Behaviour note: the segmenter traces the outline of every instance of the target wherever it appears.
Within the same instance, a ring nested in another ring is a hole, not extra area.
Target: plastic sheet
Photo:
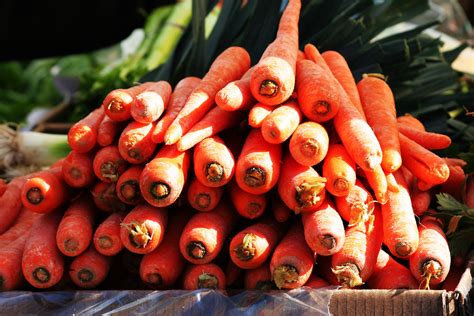
[[[170,291],[98,291],[44,292],[8,292],[0,294],[0,315],[7,315],[131,315],[252,315],[329,315],[329,303],[334,288],[319,289],[315,290],[306,287],[289,291],[276,291],[268,293],[256,291],[245,291],[231,296],[219,291],[210,290],[184,291],[180,290]]]

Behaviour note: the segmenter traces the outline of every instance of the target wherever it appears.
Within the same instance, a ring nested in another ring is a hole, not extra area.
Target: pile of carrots
[[[216,58],[204,78],[186,77],[173,87],[167,81],[148,82],[108,93],[101,106],[73,126],[68,135],[71,153],[48,169],[0,185],[0,290],[21,289],[24,280],[38,289],[54,288],[65,277],[81,288],[94,288],[105,280],[119,253],[130,252],[141,256],[137,275],[147,287],[160,289],[181,288],[188,290],[202,288],[289,289],[305,286],[317,288],[333,284],[351,288],[365,286],[380,289],[436,287],[445,280],[450,270],[450,251],[440,221],[432,216],[431,201],[434,191],[448,192],[460,199],[465,177],[462,160],[439,157],[430,150],[448,148],[451,139],[444,135],[427,132],[421,122],[409,115],[398,117],[391,89],[379,75],[367,75],[356,83],[343,56],[333,50],[321,53],[310,43],[300,52],[298,38],[299,0],[290,0],[281,18],[276,38],[253,67],[248,53],[241,47],[229,47]],[[467,196],[474,196],[472,185]]]

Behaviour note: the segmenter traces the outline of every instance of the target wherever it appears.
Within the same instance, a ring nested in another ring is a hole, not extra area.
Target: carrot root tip
[[[279,90],[279,86],[278,85],[275,81],[269,80],[263,80],[260,86],[259,93],[260,95],[268,97],[272,97],[276,95],[277,94]]]
[[[78,243],[77,239],[69,238],[64,241],[64,247],[67,252],[72,252],[76,251],[79,246],[79,241]]]
[[[224,170],[223,166],[216,162],[211,162],[206,165],[205,173],[207,180],[213,182],[217,182],[221,181],[224,175]]]
[[[245,184],[246,184],[251,187],[258,187],[264,185],[266,180],[266,171],[259,167],[252,167],[248,169],[247,168],[244,179]]]
[[[437,278],[441,275],[443,271],[442,266],[437,260],[431,259],[427,259],[422,265],[421,271],[423,271],[422,277],[423,277],[422,281],[420,283],[420,288],[422,288],[428,290],[430,289],[430,284],[432,277]]]
[[[316,139],[312,138],[308,138],[300,147],[300,152],[303,156],[308,157],[312,157],[316,156],[319,152],[319,145]]]
[[[142,160],[143,158],[143,157],[140,150],[136,149],[137,148],[132,148],[127,151],[127,155],[131,158],[135,160]]]
[[[365,222],[369,221],[370,218],[372,213],[367,204],[362,202],[356,202],[351,206],[350,211],[350,216],[349,227],[355,226]]]
[[[110,181],[115,182],[118,180],[118,170],[117,165],[113,162],[109,161],[104,163],[100,166],[100,170],[102,177],[103,177],[110,180]]]
[[[31,204],[36,205],[42,202],[44,198],[43,192],[37,187],[33,187],[29,189],[26,194],[27,199]]]
[[[49,282],[51,276],[49,271],[46,268],[42,267],[37,267],[32,273],[33,277],[37,282],[41,283],[45,283]]]
[[[207,251],[204,245],[200,242],[193,241],[193,242],[188,243],[187,248],[187,253],[191,258],[196,259],[203,259],[205,256],[207,252]]]
[[[73,167],[69,170],[69,174],[71,177],[72,178],[77,180],[81,178],[82,177],[82,173],[79,168]]]
[[[108,104],[107,108],[110,112],[115,113],[120,113],[124,111],[124,105],[118,100],[114,99]]]
[[[91,282],[94,278],[94,273],[90,270],[85,268],[80,270],[79,270],[77,274],[78,279],[83,283],[87,283]]]
[[[170,193],[170,188],[168,184],[160,182],[155,182],[151,185],[150,192],[150,193],[155,199],[160,200],[166,198]]]
[[[203,209],[207,209],[210,205],[211,203],[211,199],[208,193],[200,193],[196,195],[195,201],[196,205]]]
[[[296,188],[296,200],[298,203],[300,209],[310,207],[318,203],[321,199],[319,195],[325,188],[326,179],[321,177],[312,179],[310,182],[304,182],[297,187]]]
[[[334,238],[334,236],[326,234],[327,235],[320,236],[320,242],[326,249],[330,250],[336,247],[336,238]]]
[[[218,279],[217,277],[211,274],[204,273],[198,276],[198,288],[202,288],[217,289],[219,284]]]
[[[347,263],[343,265],[339,266],[331,270],[336,276],[338,281],[343,287],[348,288],[352,288],[364,284],[360,276],[359,268],[355,264],[351,263]]]
[[[133,203],[131,202],[136,202],[140,196],[140,194],[139,183],[135,180],[129,180],[124,182],[123,182],[120,187],[120,192],[123,198],[127,201]]]
[[[342,178],[338,178],[334,181],[333,185],[334,189],[338,191],[339,192],[347,192],[349,189],[350,185],[347,179]]]
[[[261,213],[263,207],[264,206],[259,203],[255,202],[250,202],[247,206],[246,212],[250,215],[257,215]]]
[[[111,238],[108,236],[102,236],[98,238],[98,246],[102,249],[109,249],[113,246],[113,242]]]
[[[322,100],[318,100],[314,105],[313,110],[315,114],[320,115],[325,115],[329,113],[331,109],[330,103],[326,101]]]
[[[273,274],[273,279],[278,289],[280,289],[287,283],[292,283],[297,281],[299,276],[299,274],[297,270],[294,266],[290,265],[281,265],[274,269]]]
[[[146,281],[147,279],[147,283],[153,285],[158,286],[162,285],[163,281],[161,275],[158,273],[149,273],[151,274],[147,274]]]
[[[407,242],[403,241],[402,242],[398,242],[395,247],[395,250],[398,255],[402,257],[406,257],[410,255],[413,251],[413,248],[411,244]]]
[[[242,243],[235,248],[234,251],[239,259],[243,261],[248,261],[252,259],[255,255],[256,250],[255,245],[256,238],[255,234],[253,234],[249,233],[244,236]]]
[[[149,241],[151,240],[153,236],[149,234],[148,229],[144,223],[140,224],[136,222],[133,222],[129,224],[121,224],[124,225],[129,231],[129,238],[130,242],[138,248],[145,248]]]

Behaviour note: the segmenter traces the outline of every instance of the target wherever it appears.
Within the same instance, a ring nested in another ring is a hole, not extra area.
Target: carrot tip
[[[256,250],[255,247],[255,242],[256,238],[255,234],[253,234],[249,233],[244,236],[243,241],[242,243],[237,246],[234,250],[234,251],[239,259],[243,261],[248,261],[252,259],[255,255]]]
[[[349,181],[347,181],[347,179],[342,178],[338,178],[334,181],[333,185],[334,189],[339,192],[346,192],[348,191],[350,186]]]
[[[31,204],[36,205],[40,203],[44,198],[44,196],[41,190],[37,187],[33,187],[29,189],[26,194],[27,199]]]
[[[125,224],[121,224],[124,225],[129,231],[129,239],[133,245],[134,245],[138,248],[145,248],[148,243],[152,238],[153,237],[149,235],[148,229],[144,223],[140,224],[139,224],[135,222],[131,222],[133,223]]]
[[[90,270],[85,268],[80,270],[79,270],[77,274],[78,279],[83,283],[88,283],[94,280],[94,273]]]
[[[158,273],[148,273],[146,277],[147,283],[152,285],[159,286],[161,285],[163,281],[161,275]]]
[[[398,242],[396,245],[395,250],[399,256],[404,257],[406,257],[412,254],[413,250],[414,251],[412,246],[407,242],[401,241],[403,242]]]
[[[430,282],[432,277],[437,278],[441,275],[443,271],[442,266],[437,260],[432,259],[428,259],[422,264],[422,268],[421,269],[423,272],[422,276],[423,278],[421,282],[420,283],[420,288],[422,288],[428,290],[430,289]]]
[[[336,247],[336,240],[334,237],[334,236],[326,234],[327,235],[324,235],[320,236],[320,242],[326,249],[330,250]]]
[[[160,182],[153,182],[150,189],[150,193],[155,199],[160,200],[166,198],[170,193],[170,188],[168,185],[168,184]]]
[[[203,259],[206,255],[207,251],[204,245],[200,242],[197,242],[193,241],[189,243],[188,244],[186,248],[187,248],[187,253],[191,258],[196,259]]]
[[[205,193],[200,193],[196,195],[195,202],[198,207],[203,209],[207,209],[210,205],[211,201],[209,194]]]
[[[217,182],[221,181],[224,175],[224,170],[223,166],[216,162],[212,162],[207,164],[205,172],[206,178],[209,181],[213,182]]]
[[[51,276],[49,272],[46,268],[42,267],[37,267],[32,273],[33,277],[37,282],[41,283],[45,283],[49,282]]]
[[[127,201],[131,203],[136,202],[140,196],[140,192],[139,185],[138,181],[134,180],[129,180],[124,182],[123,182],[120,187],[120,192],[123,198]]]
[[[113,99],[107,106],[107,110],[108,110],[113,113],[119,113],[123,112],[125,107],[124,107],[123,103],[115,99]]]
[[[313,157],[319,154],[320,149],[317,140],[313,138],[309,138],[303,143],[301,145],[299,150],[302,155],[306,157]]]
[[[260,86],[259,93],[260,95],[268,97],[272,97],[275,96],[278,92],[279,91],[279,87],[277,83],[271,80],[263,80]]]
[[[78,241],[75,239],[73,239],[69,238],[64,241],[64,247],[67,252],[72,252],[76,251],[79,245]]]
[[[355,264],[351,263],[347,263],[343,265],[339,266],[331,270],[336,276],[338,281],[343,287],[347,288],[351,288],[364,284],[360,276],[359,268]]]
[[[296,199],[299,205],[299,208],[303,208],[310,207],[318,203],[320,200],[319,194],[325,189],[326,178],[318,177],[311,179],[307,179],[307,182],[304,182],[296,188]]]
[[[143,154],[142,156],[141,151],[136,148],[131,148],[133,149],[128,150],[127,155],[131,158],[135,160],[142,160],[143,158]]]
[[[274,269],[273,274],[273,279],[278,289],[280,289],[287,283],[292,283],[297,281],[299,276],[299,274],[297,270],[294,266],[290,265],[281,265]]]
[[[211,274],[204,273],[198,276],[198,288],[202,288],[217,289],[219,284],[218,278],[215,276]]]
[[[255,202],[251,202],[247,205],[246,212],[250,215],[258,215],[262,213],[262,211],[263,205],[259,203]]]
[[[252,167],[248,169],[247,169],[244,177],[244,181],[248,186],[253,187],[258,187],[264,185],[266,180],[266,171],[259,167]]]
[[[118,168],[116,164],[110,161],[108,161],[100,166],[100,171],[102,176],[107,179],[111,180],[112,182],[116,182],[118,178]]]
[[[108,236],[102,236],[98,238],[98,246],[102,249],[109,249],[113,246],[113,242],[111,238]]]
[[[314,104],[313,109],[314,113],[318,115],[324,115],[328,114],[331,110],[331,106],[329,102],[323,100],[319,100]]]
[[[82,177],[82,173],[80,169],[75,167],[72,167],[69,171],[69,176],[70,174],[71,178],[76,179],[76,180],[81,178]]]

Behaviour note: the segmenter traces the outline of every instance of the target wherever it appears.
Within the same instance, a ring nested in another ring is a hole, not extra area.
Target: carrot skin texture
[[[136,96],[147,88],[151,83],[144,83],[142,84],[125,89],[116,89],[109,92],[102,103],[102,107],[108,117],[115,121],[126,121],[132,118],[130,113],[132,105],[136,102]]]
[[[105,115],[103,119],[98,128],[97,137],[97,142],[100,146],[105,147],[111,145],[115,140],[119,132],[122,128],[122,123],[117,121],[112,120],[111,118]]]
[[[363,185],[360,181],[356,181],[356,183],[351,190],[347,196],[335,197],[336,208],[338,212],[342,218],[349,223],[349,226],[353,226],[358,224],[361,222],[366,222],[370,217],[370,215],[373,211],[373,199],[371,195]]]
[[[425,131],[425,128],[422,122],[416,118],[412,115],[408,113],[407,113],[402,116],[397,117],[397,122],[400,126],[400,124],[405,125],[420,131]]]
[[[271,277],[271,273],[269,265],[269,262],[267,262],[257,268],[253,269],[249,269],[245,270],[244,282],[244,286],[246,290],[255,290],[266,291],[275,290],[276,287]]]
[[[224,273],[220,267],[215,264],[211,263],[207,263],[205,264],[189,265],[184,273],[183,290],[195,290],[205,288],[224,290],[226,285],[226,278]]]
[[[419,190],[415,184],[411,189],[410,192],[410,196],[413,209],[415,215],[420,217],[424,215],[428,210],[431,203],[431,199],[432,199],[430,191],[425,191]]]
[[[311,61],[323,68],[328,72],[332,72],[328,65],[326,61],[320,53],[318,49],[312,44],[309,43],[304,46],[304,55],[305,55],[303,59],[306,59]]]
[[[4,179],[0,179],[0,199],[4,193],[5,192],[7,188],[7,184]]]
[[[100,149],[95,156],[93,160],[93,169],[94,173],[98,179],[104,182],[111,183],[115,183],[123,172],[127,169],[128,165],[126,160],[122,157],[117,146],[111,145]]]
[[[72,151],[68,155],[62,165],[62,177],[66,184],[74,188],[82,188],[90,186],[95,180],[95,176],[93,166],[93,159],[92,155],[88,154],[82,154]]]
[[[172,88],[168,82],[164,81],[155,82],[146,89],[136,96],[136,101],[132,105],[130,111],[131,115],[134,120],[143,124],[148,124],[157,120],[163,113],[168,103],[172,92]]]
[[[368,286],[373,289],[386,289],[390,290],[397,289],[418,289],[418,283],[409,269],[396,261],[387,253],[383,250],[380,250],[373,273],[367,281]]]
[[[312,274],[304,286],[312,288],[312,289],[316,289],[328,287],[330,286],[330,283],[323,279],[324,278],[319,277],[314,274]]]
[[[22,192],[22,188],[26,182],[26,178],[20,177],[14,179],[8,184],[4,193],[0,198],[0,234],[2,234],[9,229],[19,215],[21,210],[23,206],[21,199]]]
[[[104,281],[107,276],[110,269],[111,260],[110,257],[105,256],[97,252],[94,247],[90,247],[87,251],[75,258],[72,262],[69,269],[69,274],[72,281],[80,288],[87,289],[95,288]]]
[[[159,246],[163,239],[168,222],[168,210],[165,208],[159,208],[144,204],[135,207],[131,212],[127,214],[122,222],[120,232],[120,238],[125,248],[133,253],[140,254],[150,253]]]
[[[290,219],[293,213],[293,211],[281,200],[277,194],[273,194],[271,198],[271,208],[273,215],[273,216],[277,222],[281,223],[285,222]]]
[[[445,182],[440,185],[440,191],[452,195],[455,199],[460,200],[462,199],[462,192],[466,182],[466,176],[464,172],[463,168],[457,165],[453,165],[448,163],[449,173],[449,177]]]
[[[417,143],[427,149],[433,150],[437,150],[444,149],[449,147],[451,143],[450,137],[442,134],[426,132],[406,125],[402,123],[398,123],[398,128],[400,133],[401,133],[413,141]]]
[[[116,187],[116,194],[119,199],[124,203],[131,205],[135,205],[140,204],[143,200],[140,189],[139,182],[140,177],[142,172],[144,168],[142,165],[133,165],[128,169],[121,174],[117,182]]]
[[[302,120],[302,115],[298,105],[295,101],[289,101],[274,109],[264,120],[262,123],[261,130],[263,137],[267,142],[274,144],[282,143],[291,137],[291,136]]]
[[[274,106],[270,106],[259,103],[256,103],[256,104],[252,106],[249,112],[248,117],[248,124],[252,127],[256,128],[260,128],[263,123],[264,119],[272,112]]]
[[[343,145],[339,144],[330,144],[326,157],[323,162],[322,176],[327,179],[326,188],[329,192],[335,196],[347,196],[355,184],[356,180],[356,166],[354,162]]]
[[[230,82],[226,86],[219,90],[215,97],[215,103],[221,108],[226,111],[248,110],[255,101],[255,100],[250,90],[250,79],[252,74],[253,68],[249,68],[241,78],[235,81]]]
[[[155,124],[153,123],[145,124],[133,121],[128,124],[121,134],[118,143],[118,148],[121,156],[130,163],[135,164],[140,164],[149,160],[153,155],[157,146],[151,139]]]
[[[244,218],[253,219],[257,218],[263,215],[267,205],[267,198],[265,194],[252,194],[242,190],[235,182],[231,182],[228,188],[229,195],[232,203],[238,214]]]
[[[95,147],[97,140],[98,129],[104,117],[104,111],[102,107],[101,107],[93,111],[84,118],[79,121],[73,125],[70,129],[68,133],[68,143],[71,148],[75,151],[79,153],[85,153],[91,150]]]
[[[313,166],[323,161],[327,154],[329,146],[329,137],[325,128],[321,125],[317,123],[309,121],[300,124],[296,129],[291,136],[289,144],[289,150],[294,159],[299,163],[306,166]]]
[[[194,209],[202,212],[206,212],[211,211],[217,206],[220,201],[224,191],[223,187],[208,187],[202,184],[195,178],[191,182],[188,188],[187,193],[187,198],[189,203]]]
[[[388,185],[386,176],[383,169],[379,164],[371,171],[365,171],[367,181],[374,192],[376,199],[379,203],[384,204],[387,202],[387,197]]]
[[[102,211],[109,213],[118,212],[123,212],[127,210],[127,205],[120,200],[117,196],[115,183],[97,182],[92,188],[91,192],[95,206]]]
[[[19,212],[17,217],[11,225],[4,233],[0,234],[0,249],[5,247],[14,242],[18,239],[23,235],[27,235],[29,231],[32,226],[42,214],[28,211],[26,208],[22,207]]]
[[[94,245],[96,250],[101,254],[107,256],[113,256],[119,253],[123,248],[123,244],[120,238],[120,234],[121,224],[125,216],[125,213],[113,213],[102,222],[97,228],[94,233],[93,240]]]

